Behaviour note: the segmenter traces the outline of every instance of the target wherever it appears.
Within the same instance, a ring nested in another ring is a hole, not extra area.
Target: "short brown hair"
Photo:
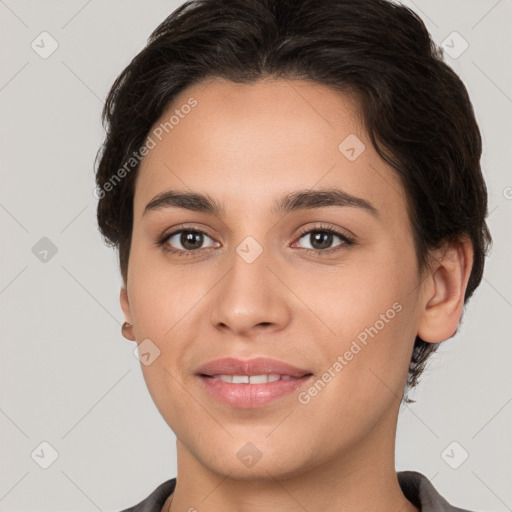
[[[114,184],[112,178],[144,143],[149,131],[176,95],[188,86],[210,77],[221,77],[240,83],[250,83],[265,77],[312,80],[342,92],[356,93],[360,100],[361,113],[371,141],[380,156],[396,170],[405,189],[419,268],[423,269],[428,263],[429,249],[439,247],[443,242],[469,236],[473,245],[474,261],[465,296],[466,303],[482,279],[485,257],[492,240],[485,221],[487,214],[487,189],[480,169],[481,137],[466,88],[454,71],[442,61],[442,51],[434,44],[422,20],[411,9],[383,0],[191,0],[181,5],[153,31],[146,46],[119,75],[108,94],[102,117],[106,133],[96,174],[98,197],[97,217],[100,230],[107,244],[118,248],[121,273],[126,284],[132,232],[134,186],[139,166],[137,162]],[[408,388],[415,386],[428,358],[439,345],[428,343],[416,336],[407,383]]]

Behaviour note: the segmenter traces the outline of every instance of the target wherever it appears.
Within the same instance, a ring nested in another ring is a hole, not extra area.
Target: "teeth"
[[[246,375],[215,375],[211,377],[216,380],[221,380],[225,382],[237,384],[243,383],[248,384],[260,384],[270,382],[274,382],[280,380],[289,380],[293,378],[289,375],[271,374],[263,374],[261,375],[248,376]]]
[[[233,378],[233,383],[248,382],[252,383],[253,384],[258,384],[267,383],[269,380],[267,376],[265,375],[255,375],[250,377],[246,376],[242,376],[235,378],[235,375]],[[279,380],[279,375],[278,378]]]

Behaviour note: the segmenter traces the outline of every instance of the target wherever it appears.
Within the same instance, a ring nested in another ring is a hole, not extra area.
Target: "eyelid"
[[[168,246],[168,240],[174,236],[184,231],[188,231],[203,234],[213,240],[213,245],[217,244],[215,237],[211,234],[207,228],[202,227],[198,228],[196,224],[184,224],[182,225],[176,226],[166,231],[158,237],[154,244],[158,248],[160,248],[166,252],[179,257],[186,257],[195,256],[200,253],[203,254],[206,250],[211,250],[215,247],[210,247],[202,249],[192,250],[177,249]]]
[[[310,253],[320,256],[324,254],[327,255],[340,250],[345,246],[355,245],[355,241],[352,234],[348,235],[340,228],[335,228],[328,225],[322,224],[314,226],[306,226],[299,231],[294,240],[293,245],[305,235],[314,232],[327,232],[339,237],[343,243],[328,249],[318,249],[300,248],[303,252]],[[214,241],[214,244],[218,244],[214,236],[205,228],[200,228],[194,224],[184,224],[173,228],[159,237],[156,243],[157,246],[163,246],[166,251],[182,256],[193,256],[215,248],[209,247],[201,249],[191,250],[176,249],[167,247],[167,241],[172,237],[184,231],[189,231],[205,235]]]
[[[352,233],[347,230],[341,228],[335,227],[325,224],[319,224],[321,225],[310,226],[306,226],[299,231],[297,237],[300,238],[305,234],[312,232],[319,231],[325,231],[330,232],[338,236],[351,242],[354,242],[355,237]]]
[[[316,249],[302,248],[302,252],[311,253],[318,256],[326,255],[325,256],[341,251],[345,246],[350,246],[356,244],[354,235],[347,235],[343,229],[323,224],[321,225],[311,226],[307,226],[301,229],[296,239],[298,241],[305,235],[315,232],[328,232],[338,237],[342,240],[341,244],[324,250]]]

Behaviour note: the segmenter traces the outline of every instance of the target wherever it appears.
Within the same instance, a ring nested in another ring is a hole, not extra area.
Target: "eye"
[[[192,253],[204,249],[203,245],[206,239],[208,239],[213,242],[205,248],[217,246],[219,245],[205,232],[200,230],[184,228],[165,235],[158,241],[158,245],[164,246],[165,250],[176,254],[179,256],[183,256],[194,255]]]
[[[162,246],[164,250],[179,256],[193,256],[201,252],[206,249],[221,246],[209,234],[202,230],[191,228],[183,227],[180,229],[164,235],[157,241],[157,245]],[[323,254],[329,254],[343,249],[343,247],[353,245],[355,242],[346,235],[328,226],[319,226],[315,228],[303,231],[299,236],[299,240],[305,240],[311,247],[301,247],[304,251],[313,253],[314,255]],[[332,244],[337,237],[341,242],[333,247]],[[204,246],[204,243],[210,241],[209,245]]]
[[[309,243],[310,247],[303,248],[308,252],[312,252],[316,254],[323,253],[329,253],[341,250],[342,247],[348,245],[353,245],[353,241],[345,235],[330,227],[321,226],[316,228],[307,230],[301,234],[299,240],[305,239]],[[332,245],[335,238],[339,238],[342,242],[332,248]]]

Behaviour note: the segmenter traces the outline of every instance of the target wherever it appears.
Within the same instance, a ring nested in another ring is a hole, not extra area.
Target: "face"
[[[138,343],[151,354],[141,366],[151,397],[179,441],[178,458],[193,460],[202,467],[219,474],[247,478],[290,477],[318,465],[355,457],[363,451],[388,454],[418,325],[421,287],[403,189],[394,171],[383,162],[372,147],[358,115],[358,105],[352,98],[312,82],[278,80],[239,85],[222,79],[213,79],[183,90],[152,130],[153,146],[141,164],[135,190],[133,232],[126,293],[122,290],[121,303]],[[222,384],[221,399],[198,373],[200,366],[225,356],[247,360],[259,357],[275,359],[307,371],[308,376],[289,384]],[[155,197],[170,191],[205,195],[223,211],[211,212],[166,201],[145,209]],[[254,386],[255,401],[234,402],[234,386]],[[301,201],[292,196],[300,191],[312,194],[327,190],[338,190],[338,202],[326,194]],[[266,401],[264,385],[272,386],[279,393],[288,385],[288,392]],[[177,111],[171,130],[157,129]],[[244,454],[260,460],[247,465]],[[288,209],[277,208],[288,197]]]

